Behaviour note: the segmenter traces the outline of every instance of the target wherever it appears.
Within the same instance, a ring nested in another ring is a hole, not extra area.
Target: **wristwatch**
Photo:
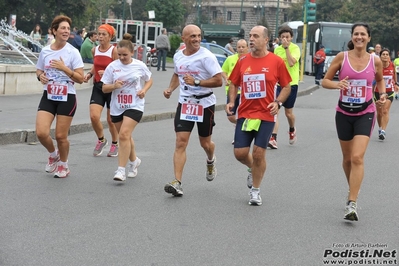
[[[200,84],[200,80],[196,79],[194,81],[194,85],[197,86],[201,85]]]
[[[276,102],[278,105],[278,109],[280,109],[283,104],[283,103],[279,101],[277,99],[273,102]]]

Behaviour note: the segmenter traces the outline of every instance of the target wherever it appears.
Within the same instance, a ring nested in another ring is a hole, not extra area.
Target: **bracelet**
[[[41,74],[40,73],[37,77],[38,81],[41,82],[40,78]]]
[[[380,93],[380,96],[385,95],[387,98],[388,94],[389,93],[383,92],[385,93]]]
[[[284,47],[284,49],[288,49],[288,45],[287,47]]]
[[[90,78],[93,77],[93,73],[89,72],[86,74],[90,74]]]

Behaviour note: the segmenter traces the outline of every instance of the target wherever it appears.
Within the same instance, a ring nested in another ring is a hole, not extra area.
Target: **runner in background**
[[[238,60],[243,54],[247,54],[248,52],[248,45],[246,40],[242,39],[241,39],[237,41],[237,53],[229,56],[225,61],[222,66],[222,71],[223,69],[222,75],[226,85],[225,87],[226,91],[227,99],[227,104],[229,101],[228,92],[229,86],[229,82],[228,78],[233,70]],[[239,90],[236,98],[235,105],[232,111],[232,115],[227,115],[228,120],[235,125],[237,120],[236,119],[236,111],[239,104],[240,94],[240,90]],[[234,144],[234,141],[231,143]]]
[[[112,140],[112,143],[109,151],[107,155],[109,157],[114,157],[118,156],[118,134],[115,125],[112,123],[110,115],[110,107],[111,93],[104,93],[102,90],[102,85],[101,78],[106,67],[112,62],[118,58],[117,48],[111,44],[111,40],[115,37],[115,30],[110,24],[102,24],[98,29],[98,39],[99,45],[92,49],[94,63],[90,71],[85,75],[84,80],[87,83],[90,78],[94,77],[92,93],[90,101],[90,117],[93,129],[96,134],[98,139],[95,147],[93,151],[93,156],[100,156],[105,148],[108,144],[108,140],[105,138],[103,126],[101,120],[101,114],[105,105],[107,108],[107,121]]]
[[[283,103],[285,114],[289,127],[288,136],[289,134],[289,144],[292,145],[296,143],[297,139],[297,134],[295,124],[295,116],[293,111],[297,96],[299,80],[299,60],[301,53],[298,45],[292,43],[293,35],[292,29],[288,26],[282,26],[279,30],[279,37],[281,41],[281,45],[274,49],[274,54],[275,54],[283,59],[290,75],[292,80],[290,84],[291,86],[291,90],[290,95],[287,100]],[[277,118],[272,135],[270,139],[268,147],[272,149],[277,149],[277,135],[279,127],[279,122],[278,118]],[[277,98],[281,90],[281,86],[277,85],[277,93]]]
[[[386,130],[389,120],[389,114],[395,91],[398,91],[397,78],[397,74],[394,65],[390,59],[390,53],[389,49],[383,48],[380,52],[380,57],[382,62],[383,68],[383,77],[385,82],[385,86],[387,95],[387,100],[384,105],[377,108],[377,120],[379,128],[378,133],[378,138],[382,141],[386,139]],[[374,86],[374,100],[377,101],[380,97],[379,90],[378,86]]]

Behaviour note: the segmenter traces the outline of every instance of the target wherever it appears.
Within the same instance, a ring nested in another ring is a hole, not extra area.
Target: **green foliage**
[[[302,0],[297,3],[293,3],[291,7],[287,11],[288,17],[288,21],[303,21],[303,8],[304,0]]]
[[[169,56],[173,56],[173,55],[178,48],[180,47],[180,43],[182,42],[182,39],[180,35],[174,34],[169,37],[170,44],[171,46],[171,50],[168,55]]]
[[[163,22],[164,28],[173,28],[173,27],[181,24],[185,11],[185,10],[180,0],[148,0],[145,6],[146,10],[154,10],[156,15],[155,21]]]
[[[383,47],[387,47],[391,49],[399,50],[399,35],[397,34],[399,31],[399,18],[398,14],[399,6],[399,1],[385,0],[333,0],[317,0],[316,21],[333,21],[351,23],[360,22],[358,21],[368,23],[371,28],[372,44],[380,43]],[[299,20],[303,20],[303,15],[302,8],[304,0],[302,0],[298,3],[294,4],[287,11],[289,21]]]

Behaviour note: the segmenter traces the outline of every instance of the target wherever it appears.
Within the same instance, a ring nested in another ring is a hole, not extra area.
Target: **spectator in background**
[[[78,27],[74,27],[73,29],[74,30],[70,32],[70,35],[68,39],[68,43],[72,44],[76,34],[77,34],[78,29],[76,28]]]
[[[368,50],[369,53],[375,55],[376,55],[375,52],[375,51],[374,47],[369,47]]]
[[[35,28],[33,30],[30,34],[30,37],[35,41],[39,43],[40,43],[41,39],[42,32],[41,28],[39,24],[36,24]],[[37,44],[33,43],[32,44],[32,51],[38,53],[40,52],[39,46]]]
[[[393,62],[396,70],[397,77],[397,81],[399,82],[399,50],[397,53],[397,58],[395,58]],[[397,90],[395,93],[395,99],[398,100],[398,93],[399,93]],[[396,84],[398,85],[399,85],[399,84]]]
[[[48,28],[48,33],[45,38],[46,44],[46,45],[50,45],[54,39],[54,34],[53,36],[51,28]]]
[[[233,53],[235,53],[235,51],[232,45],[234,41],[233,38],[230,38],[229,42],[225,45],[225,49],[226,49],[232,52]]]
[[[93,64],[93,57],[92,48],[96,46],[96,42],[98,37],[97,34],[98,33],[94,31],[90,31],[87,35],[81,47],[80,52],[81,55],[84,63],[89,63]]]
[[[315,84],[320,85],[320,81],[322,77],[325,63],[326,56],[325,51],[325,47],[322,45],[321,45],[319,50],[316,52],[313,60],[315,68]]]
[[[157,51],[158,63],[157,67],[157,71],[159,71],[161,66],[161,59],[162,61],[162,71],[166,71],[166,56],[168,51],[170,51],[170,42],[168,37],[166,28],[163,28],[162,30],[162,34],[158,36],[157,37],[155,41],[155,47]]]
[[[73,42],[72,40],[72,45],[77,49],[80,51],[83,41],[83,32],[82,30],[78,30],[76,34],[75,35]]]
[[[273,42],[273,46],[272,44],[274,50],[276,48],[279,46],[279,38],[275,38]]]
[[[376,44],[375,47],[375,54],[378,56],[380,56],[381,50],[382,49],[381,44]]]

